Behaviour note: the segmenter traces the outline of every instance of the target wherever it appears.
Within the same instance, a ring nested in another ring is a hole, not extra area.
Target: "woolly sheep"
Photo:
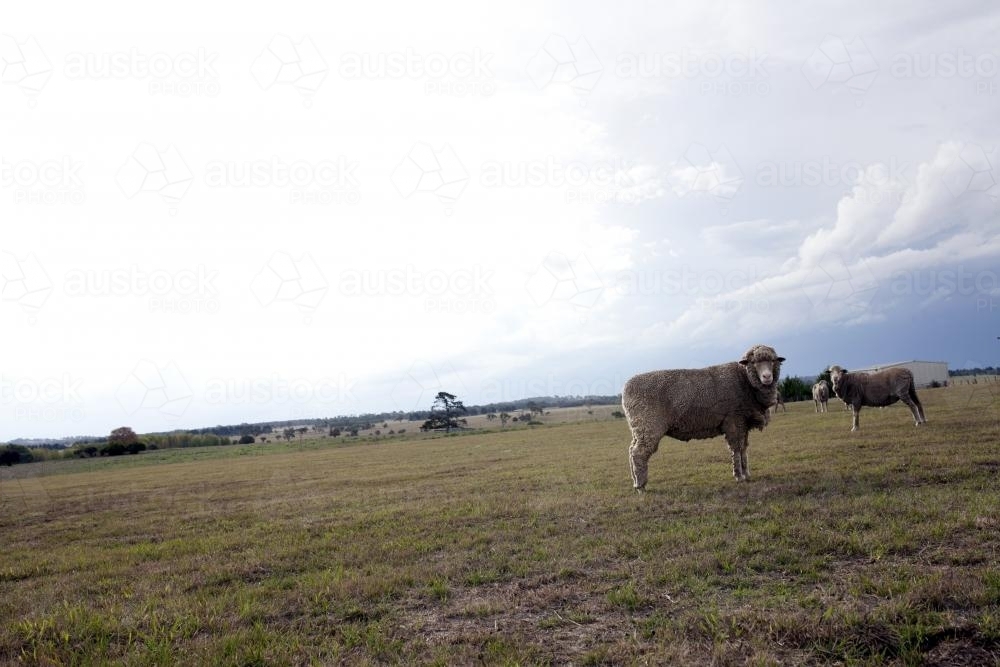
[[[828,410],[827,404],[829,397],[829,387],[825,379],[813,385],[812,390],[812,394],[816,413],[817,412],[827,412]]]
[[[788,413],[787,412],[780,389],[776,394],[776,403],[771,409],[771,413],[776,415],[779,407],[781,408],[782,412]]]
[[[912,372],[905,368],[890,368],[874,373],[851,373],[838,366],[831,366],[830,371],[835,394],[851,407],[853,416],[852,431],[859,431],[859,414],[862,406],[885,407],[901,401],[908,406],[918,426],[926,422],[922,405],[916,393]]]
[[[737,482],[750,479],[747,454],[749,429],[763,429],[769,421],[768,409],[777,403],[777,389],[783,357],[778,356],[773,348],[763,345],[754,345],[738,361],[697,369],[660,370],[637,375],[628,380],[622,391],[622,403],[632,434],[629,459],[634,489],[643,491],[647,482],[648,461],[657,450],[661,438],[665,435],[683,441],[710,438],[724,434],[732,456],[733,474]]]

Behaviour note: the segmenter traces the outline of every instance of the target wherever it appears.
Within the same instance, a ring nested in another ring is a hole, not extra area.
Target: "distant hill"
[[[284,428],[307,425],[312,426],[337,427],[342,429],[367,428],[374,424],[389,421],[424,421],[430,417],[430,410],[409,411],[399,411],[302,419],[221,425],[201,428],[183,429],[174,432],[188,433],[198,435],[237,436],[247,433],[270,433]],[[468,415],[476,415],[527,410],[534,406],[546,409],[590,405],[620,404],[620,395],[590,395],[586,396],[543,396],[479,405],[466,406]],[[10,440],[8,444],[59,449],[70,447],[75,444],[105,441],[106,436],[74,436],[63,438],[19,438]],[[165,433],[152,433],[144,435],[168,435]]]
[[[82,443],[95,442],[104,439],[99,436],[71,436],[62,438],[17,438],[9,441],[7,444],[18,445],[30,447],[42,447],[59,449],[63,448],[67,448],[75,444]]]

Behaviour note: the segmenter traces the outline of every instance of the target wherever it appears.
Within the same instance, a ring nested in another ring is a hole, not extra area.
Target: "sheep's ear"
[[[746,366],[749,362],[749,358],[745,357],[738,361],[739,365]]]
[[[777,357],[776,361],[777,360],[779,362],[784,362],[786,359],[783,357]]]

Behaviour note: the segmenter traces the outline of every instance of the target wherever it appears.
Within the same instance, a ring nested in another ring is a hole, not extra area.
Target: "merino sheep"
[[[733,474],[737,482],[750,479],[747,454],[749,429],[763,429],[769,421],[769,408],[777,403],[777,389],[783,357],[778,356],[773,348],[763,345],[755,345],[744,354],[741,360],[700,369],[660,370],[637,375],[628,380],[622,391],[622,405],[632,432],[629,459],[634,489],[643,491],[647,482],[648,461],[657,450],[661,438],[666,435],[681,441],[710,438],[724,434],[732,456]]]
[[[812,390],[812,394],[816,413],[817,412],[827,412],[828,410],[827,404],[829,397],[829,387],[825,379],[813,385]]]
[[[851,408],[853,416],[852,431],[859,431],[859,414],[862,406],[885,407],[901,401],[908,406],[915,420],[915,425],[926,423],[923,407],[917,395],[911,371],[905,368],[890,368],[874,373],[850,373],[838,366],[832,366],[830,370],[834,393]]]

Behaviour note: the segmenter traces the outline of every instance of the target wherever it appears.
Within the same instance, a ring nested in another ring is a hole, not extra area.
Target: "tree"
[[[811,388],[804,383],[803,381],[796,377],[787,377],[779,383],[778,389],[785,401],[796,401],[805,400],[811,398]]]
[[[288,441],[292,440],[295,436],[295,428],[285,428],[282,432],[282,436]]]
[[[248,434],[245,434],[240,437],[238,444],[252,444],[256,441],[253,436]]]
[[[126,447],[134,443],[138,442],[138,436],[130,427],[125,426],[114,429],[108,437],[108,444],[119,444]]]
[[[507,423],[511,418],[510,414],[506,412],[500,412],[499,418],[501,421],[501,427],[505,427]]]
[[[18,452],[11,449],[4,449],[0,454],[0,465],[7,466],[9,467],[20,462],[20,455]]]
[[[340,428],[338,427],[334,427],[330,429],[329,434],[332,437],[338,437],[340,436],[342,432]]]
[[[821,372],[817,377],[815,381],[817,383],[825,380],[830,388],[832,389],[832,383],[830,373],[828,368],[824,368]]]
[[[486,415],[487,420],[491,422],[497,419],[497,415],[495,412],[491,412]]]
[[[296,431],[299,435],[301,439],[308,430],[308,427],[300,427],[296,429]]]
[[[466,419],[457,417],[457,415],[466,414],[467,410],[463,404],[455,395],[443,391],[438,393],[432,405],[430,418],[421,426],[421,430],[430,430],[445,429],[447,433],[453,428],[459,428],[468,423]]]

